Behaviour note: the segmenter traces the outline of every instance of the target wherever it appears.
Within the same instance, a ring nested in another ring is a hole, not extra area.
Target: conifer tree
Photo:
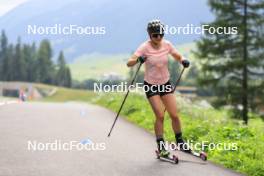
[[[263,73],[264,65],[263,61],[264,59],[264,27],[264,18],[263,14],[264,4],[263,0],[256,1],[254,0],[209,0],[209,4],[216,17],[214,22],[210,23],[209,25],[216,28],[219,27],[227,27],[225,28],[237,27],[238,34],[234,35],[217,33],[213,34],[208,33],[197,43],[198,49],[196,56],[201,59],[202,71],[199,81],[203,86],[212,86],[219,99],[234,106],[236,111],[236,115],[243,118],[246,125],[248,122],[248,110],[256,105],[256,101],[261,95],[263,96],[264,85],[263,81],[264,71]]]

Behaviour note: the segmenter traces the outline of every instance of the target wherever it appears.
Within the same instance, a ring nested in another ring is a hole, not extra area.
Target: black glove
[[[143,64],[146,60],[147,58],[145,56],[141,56],[137,58],[137,62],[139,62]]]
[[[188,68],[190,64],[190,62],[188,60],[184,59],[183,61],[182,59],[182,65],[185,67],[183,68]]]

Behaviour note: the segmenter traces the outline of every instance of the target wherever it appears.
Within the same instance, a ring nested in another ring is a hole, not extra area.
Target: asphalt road
[[[144,130],[139,128],[123,119],[119,119],[113,132],[110,138],[106,137],[115,116],[113,112],[97,106],[77,103],[15,103],[0,106],[0,176],[78,176],[109,176],[118,175],[122,176],[129,175],[143,175],[141,176],[149,175],[153,176],[158,175],[172,176],[179,175],[184,176],[199,175],[204,176],[208,175],[213,176],[229,176],[240,175],[232,171],[213,164],[209,162],[204,162],[199,159],[185,154],[181,152],[174,152],[179,156],[180,160],[179,164],[177,165],[157,160],[155,154],[156,145],[154,136]],[[44,150],[43,146],[51,144],[56,147],[54,143],[61,144],[69,144],[72,140],[83,143],[87,142],[93,142],[89,149],[95,150],[77,150],[76,148],[70,151],[66,149],[51,148],[54,150]],[[32,147],[34,142],[39,146],[38,150],[33,151]]]

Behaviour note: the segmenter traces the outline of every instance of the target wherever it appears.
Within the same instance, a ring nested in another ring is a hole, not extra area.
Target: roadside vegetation
[[[189,140],[193,143],[199,142],[212,143],[223,143],[227,149],[235,142],[238,150],[208,150],[208,146],[204,149],[209,155],[208,159],[216,163],[223,165],[228,168],[253,176],[264,176],[264,156],[263,152],[264,146],[264,123],[262,119],[253,114],[249,114],[250,118],[248,125],[245,125],[242,120],[233,119],[230,112],[226,110],[217,110],[213,108],[207,108],[200,105],[199,101],[189,101],[179,95],[176,95],[184,130],[184,138]],[[123,98],[124,94],[116,93],[99,93],[101,94],[83,90],[76,90],[64,88],[59,88],[55,94],[49,97],[44,98],[43,101],[53,101],[57,102],[74,101],[79,101],[96,104],[107,108],[113,111],[117,111]],[[144,96],[136,94],[130,94],[121,113],[122,117],[154,134],[153,127],[154,119],[154,115],[149,104]],[[170,119],[166,113],[165,124],[165,136],[168,141],[174,141],[174,135],[170,123]]]

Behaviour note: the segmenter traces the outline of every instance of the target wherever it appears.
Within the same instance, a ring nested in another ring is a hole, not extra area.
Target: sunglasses
[[[157,33],[153,33],[152,35],[151,33],[151,37],[156,38],[158,38],[159,35],[161,39],[164,35],[164,34]]]

